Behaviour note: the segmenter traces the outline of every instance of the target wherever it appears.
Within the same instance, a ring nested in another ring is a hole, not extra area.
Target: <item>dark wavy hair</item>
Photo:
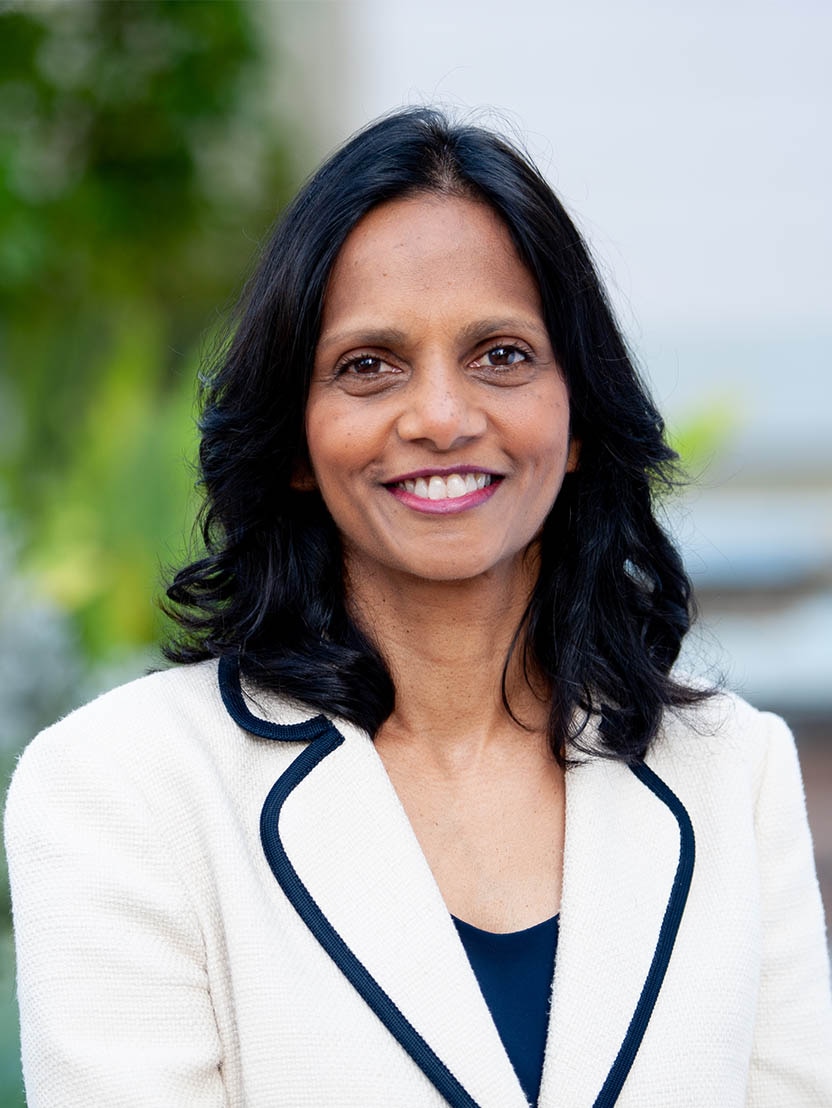
[[[540,535],[540,575],[508,656],[518,649],[527,673],[547,681],[551,690],[549,734],[553,752],[562,763],[580,748],[588,715],[599,715],[601,741],[607,754],[633,762],[643,757],[666,708],[693,704],[706,694],[676,682],[670,674],[691,619],[691,587],[676,549],[655,517],[656,491],[674,483],[676,456],[665,441],[663,423],[637,374],[586,247],[554,193],[530,160],[503,138],[478,126],[454,124],[437,110],[416,107],[392,114],[355,135],[314,174],[282,216],[238,305],[225,347],[202,379],[200,470],[205,499],[201,519],[204,555],[178,571],[167,590],[166,610],[179,627],[165,649],[169,659],[184,663],[233,654],[246,678],[376,733],[395,706],[395,687],[378,645],[354,620],[345,601],[339,535],[318,493],[296,491],[290,482],[305,454],[305,406],[328,278],[345,237],[372,208],[396,198],[436,193],[468,197],[488,204],[500,216],[540,290],[544,319],[570,394],[572,432],[581,443],[579,467],[567,476]]]

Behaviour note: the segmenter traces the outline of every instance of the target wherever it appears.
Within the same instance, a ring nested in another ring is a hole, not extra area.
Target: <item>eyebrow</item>
[[[467,341],[474,343],[492,336],[500,334],[510,334],[527,331],[533,331],[539,334],[546,334],[546,329],[544,324],[526,317],[518,317],[493,317],[471,323],[462,329],[460,336]]]
[[[356,326],[331,334],[325,333],[320,337],[319,345],[323,347],[346,345],[363,345],[384,348],[394,348],[406,343],[408,339],[407,333],[395,328],[375,328],[371,326],[366,329]],[[463,327],[459,333],[459,337],[462,341],[474,344],[491,336],[521,332],[533,331],[539,334],[546,334],[545,328],[542,323],[525,317],[493,317],[475,321]]]
[[[405,332],[392,328],[363,328],[358,326],[331,334],[325,332],[320,336],[319,345],[324,347],[346,345],[362,345],[387,348],[396,346],[406,342],[407,337]]]

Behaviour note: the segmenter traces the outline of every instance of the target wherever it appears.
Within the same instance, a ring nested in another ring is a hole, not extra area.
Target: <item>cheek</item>
[[[330,475],[336,472],[348,461],[350,436],[342,425],[343,421],[339,416],[337,411],[333,411],[326,405],[316,405],[308,410],[306,422],[306,435],[308,454],[312,468],[319,483],[328,481]]]
[[[514,426],[519,442],[524,445],[529,455],[543,471],[558,476],[572,468],[573,444],[570,440],[568,399],[564,389],[558,388],[541,392],[522,418],[516,420]]]
[[[327,397],[310,404],[307,410],[306,425],[306,436],[309,455],[315,473],[321,480],[326,470],[335,480],[364,472],[384,454],[390,437],[390,417],[377,406],[362,405],[339,397]]]
[[[330,513],[336,521],[343,515],[350,497],[358,494],[353,484],[368,462],[368,437],[360,422],[336,406],[322,405],[308,412],[306,427],[307,445],[313,479]]]

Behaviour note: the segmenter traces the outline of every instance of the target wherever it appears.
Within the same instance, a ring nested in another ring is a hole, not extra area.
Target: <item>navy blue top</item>
[[[558,916],[519,932],[497,933],[485,931],[452,917],[504,1046],[530,1105],[537,1105],[541,1082],[549,1013],[551,987],[558,939]]]

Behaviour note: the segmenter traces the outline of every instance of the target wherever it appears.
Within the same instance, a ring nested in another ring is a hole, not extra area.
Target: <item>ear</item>
[[[295,460],[292,469],[292,474],[290,480],[290,486],[294,491],[301,492],[314,492],[317,488],[317,482],[310,463],[307,458],[300,458]]]
[[[580,441],[573,436],[570,440],[566,468],[566,473],[572,473],[577,470],[579,462],[581,445]]]

